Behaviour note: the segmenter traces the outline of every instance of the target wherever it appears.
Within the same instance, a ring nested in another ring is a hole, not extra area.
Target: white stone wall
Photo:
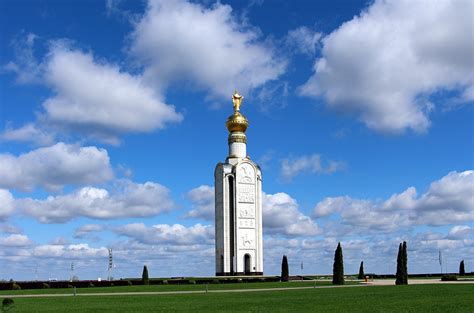
[[[242,273],[245,272],[245,256],[247,253],[250,257],[250,272],[263,272],[263,251],[262,228],[262,194],[261,173],[257,165],[247,158],[229,158],[226,164],[218,164],[216,168],[215,177],[216,217],[215,221],[216,237],[216,273],[221,273],[223,268],[225,273],[230,273],[232,261],[234,263],[234,272]],[[233,199],[234,216],[234,224],[230,225],[231,218],[230,213],[230,199]],[[233,197],[229,195],[229,176],[233,181]],[[230,238],[233,233],[235,242],[232,247]],[[224,266],[222,266],[222,262],[221,255],[223,255]],[[234,260],[230,257],[233,250]]]
[[[247,155],[246,148],[246,144],[241,142],[234,142],[229,144],[229,155],[230,157],[241,158],[245,158]]]

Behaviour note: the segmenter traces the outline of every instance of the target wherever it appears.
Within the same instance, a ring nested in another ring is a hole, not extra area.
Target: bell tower
[[[224,163],[218,163],[215,169],[215,230],[216,252],[216,276],[243,275],[263,275],[262,211],[262,179],[260,167],[253,162],[247,154],[246,148],[247,140],[245,132],[249,124],[245,116],[240,113],[240,107],[244,98],[235,91],[232,97],[234,112],[226,121],[226,126],[229,132],[228,140],[229,150],[228,155]]]

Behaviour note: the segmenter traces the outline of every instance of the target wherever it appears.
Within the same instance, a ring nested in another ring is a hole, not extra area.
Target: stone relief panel
[[[240,203],[238,207],[238,217],[243,218],[254,218],[255,216],[255,205],[248,203]]]
[[[255,175],[254,168],[249,164],[244,163],[239,166],[238,173],[238,183],[245,184],[255,184]]]
[[[254,249],[255,247],[255,234],[253,231],[245,230],[245,229],[241,231],[238,237],[238,247],[241,249]]]
[[[253,185],[243,185],[245,186],[240,186],[237,190],[237,201],[241,203],[255,203],[255,189]]]
[[[254,229],[255,227],[255,219],[239,219],[238,224],[239,222],[239,228],[243,228]]]

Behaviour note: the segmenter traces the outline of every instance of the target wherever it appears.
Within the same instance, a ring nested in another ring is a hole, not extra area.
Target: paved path
[[[461,280],[455,281],[442,281],[439,279],[409,279],[408,282],[409,285],[426,284],[473,284],[474,282],[473,280],[465,281]],[[368,285],[383,286],[391,285],[395,285],[395,280],[389,279],[382,279],[378,280],[370,281],[366,284]]]
[[[364,285],[350,285],[336,286],[330,285],[332,286],[323,286],[293,287],[271,288],[257,288],[239,289],[217,290],[210,290],[174,291],[167,291],[145,292],[109,292],[87,293],[77,293],[76,296],[123,296],[146,295],[162,295],[185,294],[194,294],[217,293],[235,293],[244,292],[267,291],[273,291],[296,290],[304,289],[325,288],[338,288],[359,287]],[[0,298],[20,298],[53,297],[68,297],[75,296],[71,293],[66,294],[32,294],[10,295],[0,295]]]
[[[353,285],[341,285],[343,286],[335,285],[323,286],[293,287],[271,288],[245,289],[212,290],[172,291],[141,292],[109,292],[87,293],[77,293],[76,296],[126,296],[149,295],[164,295],[187,294],[223,293],[234,293],[268,291],[284,291],[291,290],[314,289],[337,288],[365,287],[374,286],[383,286],[394,285],[394,280],[375,280],[370,282]],[[67,297],[73,297],[72,292],[67,294],[30,294],[12,295],[0,294],[0,298],[22,298]],[[409,280],[409,284],[464,284],[469,283],[474,285],[474,281],[443,282],[435,279],[415,279]]]

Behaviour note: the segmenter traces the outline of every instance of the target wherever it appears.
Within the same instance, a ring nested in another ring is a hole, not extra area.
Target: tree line
[[[397,258],[396,281],[395,280],[396,285],[408,285],[408,270],[407,263],[408,259],[407,250],[407,244],[404,240],[399,246]],[[334,255],[333,272],[332,283],[336,285],[344,285],[344,275],[343,254],[342,250],[341,243],[339,242],[335,251]],[[282,260],[281,269],[281,281],[289,281],[289,276],[288,259],[286,255],[284,255]],[[358,279],[363,279],[365,278],[363,261],[361,261],[358,275]],[[460,261],[459,273],[460,277],[465,275],[464,260]]]

